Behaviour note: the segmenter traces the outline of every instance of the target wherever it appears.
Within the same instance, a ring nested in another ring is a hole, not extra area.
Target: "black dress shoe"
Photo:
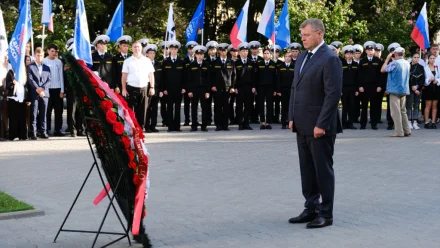
[[[437,129],[436,123],[432,123],[431,125],[431,129]]]
[[[309,229],[314,228],[321,228],[332,225],[333,223],[333,218],[327,218],[320,216],[319,216],[305,226]]]
[[[167,132],[173,132],[174,130],[170,128],[168,128]]]
[[[222,129],[223,128],[217,127],[216,127],[215,131],[221,131]]]
[[[58,132],[54,132],[54,136],[59,137],[64,137],[65,135],[66,134],[60,131],[56,131]]]
[[[31,135],[30,138],[32,140],[37,140],[37,137],[35,135]]]
[[[287,129],[287,125],[282,125],[282,129]]]
[[[266,129],[266,126],[262,125],[260,126],[260,130],[262,130]]]
[[[393,125],[388,125],[387,128],[387,130],[393,130],[394,129]]]
[[[177,132],[181,132],[183,131],[179,128],[180,129],[178,129],[173,130]]]
[[[223,130],[225,131],[229,131],[231,130],[227,127],[224,127]]]
[[[194,132],[197,131],[197,127],[192,127],[190,130],[190,132]]]
[[[268,125],[267,124],[266,129],[271,130],[272,129],[271,125]]]
[[[167,125],[166,124],[162,124],[162,127],[167,127]]]
[[[145,132],[148,133],[152,133],[152,130],[148,128],[149,129],[145,129]]]
[[[244,130],[243,126],[241,125],[239,125],[239,130]]]
[[[346,128],[349,129],[353,130],[357,130],[357,128],[353,125],[347,125]]]
[[[185,121],[183,125],[184,126],[190,126],[189,121]]]
[[[307,223],[312,221],[317,217],[317,213],[313,213],[311,214],[303,212],[299,216],[289,219],[289,223],[293,224],[302,223]]]
[[[361,125],[360,129],[363,130],[367,129],[366,128],[366,126],[362,125]]]
[[[245,128],[243,129],[248,130],[253,130],[253,128],[248,125],[243,127]]]
[[[154,127],[153,127],[149,129],[151,130],[151,131],[155,133],[159,132],[159,130]]]
[[[83,131],[78,131],[77,134],[77,136],[86,136],[85,132]]]
[[[372,129],[374,130],[378,130],[378,129],[377,125],[372,125]]]
[[[49,135],[45,133],[44,134],[40,134],[40,136],[38,137],[45,139],[49,139]]]
[[[209,132],[208,131],[207,127],[201,127],[201,131],[205,132]]]
[[[78,135],[74,132],[71,132],[71,137],[76,137]]]

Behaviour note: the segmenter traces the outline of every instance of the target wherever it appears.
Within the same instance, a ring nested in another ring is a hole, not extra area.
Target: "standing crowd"
[[[208,131],[207,127],[214,124],[216,131],[229,131],[229,125],[238,125],[238,130],[252,130],[251,124],[259,124],[261,129],[272,129],[272,124],[281,124],[281,129],[287,129],[289,103],[296,60],[303,46],[293,42],[285,52],[278,45],[262,48],[258,41],[244,42],[236,48],[226,43],[208,42],[204,47],[192,41],[186,44],[186,57],[178,56],[181,45],[178,41],[162,42],[158,47],[145,39],[133,42],[131,37],[123,35],[116,43],[119,52],[113,56],[107,52],[109,36],[99,35],[93,43],[93,63],[90,68],[116,92],[123,95],[134,112],[139,123],[147,133],[158,132],[158,114],[162,116],[162,127],[167,127],[169,132],[181,132],[181,103],[185,104],[183,126],[191,126],[191,131]],[[343,129],[357,129],[354,124],[359,123],[361,129],[367,129],[368,119],[372,129],[377,131],[382,115],[382,103],[385,96],[387,100],[387,129],[396,131],[392,136],[401,137],[410,135],[410,129],[419,129],[419,124],[428,129],[435,129],[438,122],[437,113],[440,96],[440,67],[439,45],[434,45],[424,54],[417,48],[408,53],[397,43],[390,44],[387,49],[389,54],[386,59],[382,59],[383,45],[370,41],[361,45],[345,46],[340,42],[336,41],[327,46],[341,58],[343,73],[343,88],[341,93]],[[77,105],[73,90],[69,86],[56,44],[49,44],[46,49],[47,56],[42,48],[35,48],[34,56],[30,56],[30,44],[26,50],[27,82],[19,83],[5,55],[0,57],[0,136],[2,140],[49,138],[49,130],[53,136],[65,136],[67,131],[72,137],[85,135],[81,111],[76,111]],[[67,103],[67,129],[63,131],[63,97]],[[66,43],[69,52],[72,48],[73,38]],[[405,53],[412,56],[408,59],[404,58]],[[54,112],[54,124],[52,127],[52,112]],[[201,108],[201,120],[197,119]]]

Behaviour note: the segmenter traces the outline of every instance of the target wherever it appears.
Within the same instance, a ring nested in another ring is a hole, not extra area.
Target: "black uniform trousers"
[[[207,100],[208,110],[207,108],[208,118],[209,124],[211,124],[213,119],[212,120],[213,112],[212,108],[213,98],[212,93],[211,93],[209,98]],[[214,110],[215,112],[215,108],[216,108],[214,104]]]
[[[185,122],[190,122],[190,110],[191,100],[187,94],[184,94],[184,110]]]
[[[258,111],[260,118],[260,122],[266,122],[270,124],[272,123],[273,113],[274,108],[273,107],[273,96],[274,90],[272,86],[260,86],[257,90],[257,101]],[[265,111],[265,107],[266,109],[266,114]]]
[[[356,117],[355,111],[355,107],[356,95],[355,97],[356,90],[356,86],[343,86],[341,99],[342,103],[342,124],[346,126],[347,125],[351,126],[353,123]]]
[[[182,95],[180,91],[168,91],[168,94],[166,98],[167,114],[167,118],[168,130],[172,131],[176,130],[180,130],[180,112],[182,99]]]
[[[318,210],[321,217],[331,218],[333,215],[333,210],[335,183],[333,164],[333,157],[336,135],[332,136],[324,136],[317,138],[299,133],[297,133],[297,140],[298,152],[300,163],[300,168],[302,188],[302,192],[305,199],[305,213],[314,213]],[[322,202],[318,203],[321,195]]]
[[[147,87],[142,87],[142,88],[130,86],[131,85],[127,85],[126,89],[128,94],[127,101],[129,108],[131,108],[134,112],[139,125],[142,127],[144,126],[146,118],[146,113],[148,106],[148,92]]]
[[[390,95],[388,95],[390,94],[386,95],[387,107],[387,111],[386,116],[387,120],[387,124],[389,127],[393,127],[394,126],[394,122],[391,116],[390,107]]]
[[[21,102],[21,103],[12,99],[8,100],[9,133],[9,140],[13,140],[16,138],[20,138],[18,139],[24,140],[28,138],[27,123],[26,119],[27,107],[25,102]]]
[[[272,120],[276,122],[278,122],[280,117],[281,107],[281,101],[282,97],[277,95],[275,96],[273,96],[274,113]]]
[[[160,112],[162,120],[162,124],[166,126],[168,126],[167,115],[167,101],[168,97],[167,95],[163,95],[160,99],[159,101],[160,103]]]
[[[229,121],[230,105],[229,101],[231,95],[227,89],[219,89],[218,87],[217,92],[214,92],[214,93],[215,115],[214,115],[216,127],[223,128],[227,128],[229,123],[227,122]]]
[[[258,97],[255,95],[253,95],[252,98],[252,106],[250,118],[252,123],[259,123],[258,118],[259,118],[259,114]]]
[[[77,111],[78,104],[77,99],[73,90],[70,86],[66,90],[67,96],[66,94],[67,108],[67,119],[68,129],[71,134],[76,133],[76,131],[80,132],[84,132],[85,128],[84,127],[83,119],[83,115],[82,111]]]
[[[355,96],[354,109],[354,122],[359,122],[359,120],[361,112],[361,97],[358,95],[359,96]]]
[[[155,128],[157,125],[158,108],[159,100],[159,96],[155,95],[149,97],[149,101],[147,110],[147,114],[146,118],[145,127],[146,131],[148,129]]]
[[[254,99],[254,95],[252,92],[252,87],[250,86],[242,86],[244,87],[237,88],[238,92],[237,97],[236,114],[237,118],[237,122],[239,125],[248,126],[249,124],[249,119],[252,112]]]
[[[230,95],[229,108],[229,119],[231,123],[235,124],[236,122],[236,113],[234,104],[236,103],[236,94],[234,93]]]
[[[360,122],[361,126],[366,126],[368,119],[367,110],[368,112],[368,103],[370,103],[370,116],[371,124],[372,126],[377,125],[380,119],[381,106],[382,100],[383,92],[377,92],[377,86],[371,85],[367,85],[369,86],[364,86],[364,92],[360,93],[362,105],[361,119]]]
[[[56,132],[60,132],[62,128],[63,116],[62,118],[63,108],[63,100],[60,96],[61,89],[60,88],[57,88],[53,89],[49,89],[49,96],[47,110],[47,130],[51,130],[52,118],[51,120],[52,114],[52,110],[54,110],[55,122],[55,127],[54,131]]]
[[[200,104],[202,112],[202,122],[201,127],[207,127],[210,121],[209,110],[210,112],[210,105],[209,98],[205,100],[205,93],[206,93],[204,88],[199,88],[191,91],[193,93],[193,97],[191,99],[191,117],[192,121],[191,126],[193,127],[197,127],[198,119],[198,106],[200,102]]]
[[[281,124],[283,125],[287,125],[288,123],[288,118],[289,104],[290,98],[291,88],[281,88]]]

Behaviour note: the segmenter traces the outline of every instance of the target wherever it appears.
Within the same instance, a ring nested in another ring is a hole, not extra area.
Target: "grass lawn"
[[[11,196],[1,191],[0,192],[0,213],[12,212],[19,211],[28,210],[32,210],[35,208],[34,207],[30,205],[23,202],[19,201]]]

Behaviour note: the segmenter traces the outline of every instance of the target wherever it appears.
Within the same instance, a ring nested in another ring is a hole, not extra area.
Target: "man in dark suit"
[[[305,21],[299,26],[305,51],[299,55],[296,65],[289,106],[289,128],[297,133],[297,142],[300,165],[303,197],[305,197],[305,210],[298,216],[290,219],[289,223],[308,223],[306,228],[318,228],[333,225],[333,208],[335,183],[333,167],[333,156],[336,134],[342,131],[339,114],[338,105],[342,89],[342,63],[336,54],[330,50],[323,40],[325,29],[321,20],[312,18]],[[322,202],[318,202],[321,196]]]
[[[47,139],[49,137],[46,131],[46,119],[48,102],[49,94],[49,86],[51,78],[50,68],[42,63],[44,56],[44,52],[42,48],[38,47],[35,51],[35,62],[33,62],[29,65],[27,70],[28,76],[29,94],[28,92],[29,99],[31,103],[30,110],[31,108],[31,126],[30,131],[31,135],[30,138],[34,140],[38,138],[36,136],[38,131],[39,137]],[[37,116],[39,119],[39,125],[37,130]]]

